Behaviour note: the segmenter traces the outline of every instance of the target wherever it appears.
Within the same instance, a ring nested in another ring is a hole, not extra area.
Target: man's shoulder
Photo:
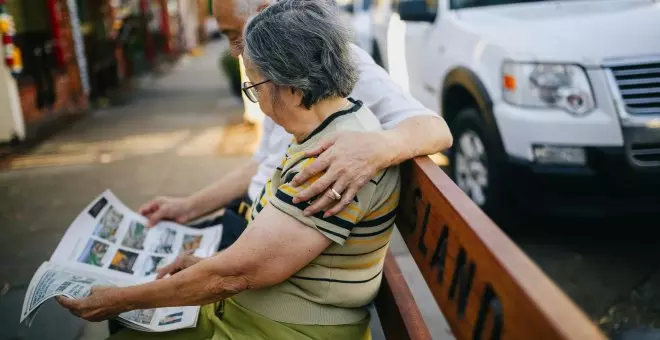
[[[368,52],[363,49],[357,45],[351,42],[350,46],[350,50],[356,62],[360,62],[367,61],[375,64],[375,62]]]

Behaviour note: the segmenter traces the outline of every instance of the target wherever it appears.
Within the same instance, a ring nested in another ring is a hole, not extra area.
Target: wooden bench
[[[434,297],[458,340],[517,339],[523,340],[564,339],[585,340],[606,338],[588,318],[450,179],[447,175],[426,156],[402,164],[402,191],[397,220],[397,226]],[[389,253],[385,262],[383,283],[374,304],[387,339],[431,339],[430,333],[393,256]]]

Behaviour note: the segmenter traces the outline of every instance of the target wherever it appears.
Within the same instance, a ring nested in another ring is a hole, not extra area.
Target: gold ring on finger
[[[342,198],[341,194],[338,193],[335,189],[331,188],[330,190],[334,196],[335,201],[336,200],[340,200]]]
[[[327,195],[330,199],[334,200],[337,200],[336,196],[334,194],[331,190],[327,190],[326,193],[326,197]]]

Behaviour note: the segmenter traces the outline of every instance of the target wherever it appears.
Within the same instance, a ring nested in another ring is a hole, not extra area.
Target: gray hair
[[[230,0],[234,2],[233,3],[235,11],[235,15],[238,17],[247,18],[257,13],[260,6],[264,4],[272,4],[277,0]]]
[[[334,1],[316,0],[282,0],[265,9],[246,24],[244,39],[244,56],[250,60],[265,78],[280,86],[288,86],[300,90],[303,95],[301,105],[308,108],[322,100],[335,96],[346,97],[351,93],[357,80],[357,70],[350,52],[351,35],[340,19]]]

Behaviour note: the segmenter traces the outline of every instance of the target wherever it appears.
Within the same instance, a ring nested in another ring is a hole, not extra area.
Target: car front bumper
[[[519,159],[533,161],[533,153],[532,149],[534,145],[594,146],[607,147],[624,146],[624,138],[619,120],[611,110],[598,108],[584,117],[576,117],[557,109],[535,109],[516,107],[503,102],[494,104],[493,109],[498,130],[506,153],[511,156]]]
[[[624,147],[586,147],[587,164],[583,166],[561,166],[541,165],[524,160],[512,158],[510,164],[509,179],[517,206],[533,213],[550,213],[562,215],[590,217],[603,216],[641,216],[660,215],[660,168],[641,168],[631,164],[629,154]]]

